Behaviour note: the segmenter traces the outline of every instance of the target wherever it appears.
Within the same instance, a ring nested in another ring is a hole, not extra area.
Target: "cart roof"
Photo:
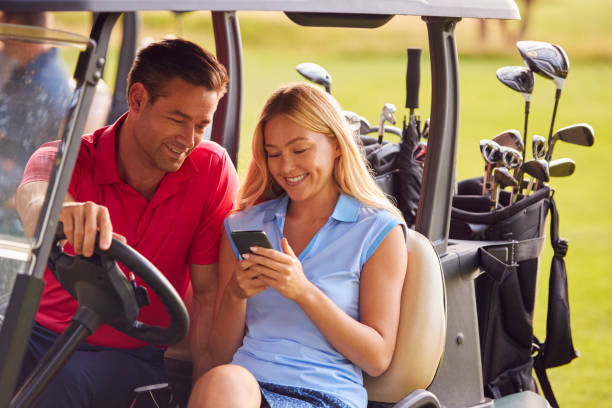
[[[165,0],[3,0],[0,3],[0,10],[21,11],[73,11],[118,12],[153,10],[166,10],[170,8],[174,11],[209,10],[218,11],[273,11],[327,13],[373,14],[432,16],[446,16],[444,17],[515,19],[520,18],[518,7],[513,0],[325,0],[174,0],[170,2]]]

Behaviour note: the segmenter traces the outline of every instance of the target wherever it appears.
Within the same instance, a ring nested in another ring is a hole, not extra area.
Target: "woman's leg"
[[[231,364],[215,367],[198,379],[192,391],[189,403],[188,408],[204,408],[208,407],[221,408],[227,407],[230,408],[238,407],[251,408],[259,408],[261,404],[261,394],[258,382],[252,374],[246,369],[240,366]]]

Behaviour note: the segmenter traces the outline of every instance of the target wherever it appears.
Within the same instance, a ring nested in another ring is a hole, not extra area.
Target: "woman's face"
[[[314,132],[297,124],[287,116],[283,114],[277,114],[267,121],[264,130],[264,148],[267,154],[267,162],[270,173],[275,180],[287,193],[292,201],[323,200],[329,200],[338,193],[333,178],[333,172],[336,158],[340,155],[340,149],[337,142],[322,134]]]

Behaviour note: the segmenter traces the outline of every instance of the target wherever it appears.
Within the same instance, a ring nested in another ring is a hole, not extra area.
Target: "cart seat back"
[[[364,374],[364,381],[370,401],[395,403],[416,389],[426,389],[432,382],[442,357],[444,347],[446,330],[446,319],[444,281],[440,261],[434,247],[426,237],[415,231],[408,230],[407,244],[408,250],[408,259],[407,272],[402,291],[400,317],[396,346],[390,367],[379,377],[371,377]]]

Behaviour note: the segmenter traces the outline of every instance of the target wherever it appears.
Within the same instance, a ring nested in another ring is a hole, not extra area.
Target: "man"
[[[114,124],[84,137],[60,218],[69,242],[77,255],[92,256],[96,231],[100,233],[100,248],[108,249],[113,234],[120,234],[134,248],[159,268],[182,296],[191,280],[193,295],[191,342],[196,378],[210,367],[206,348],[216,288],[218,248],[223,219],[232,208],[238,185],[237,175],[225,150],[213,142],[201,142],[206,128],[211,122],[219,100],[226,91],[227,77],[225,69],[212,55],[193,43],[177,39],[154,43],[139,51],[128,78],[128,112]],[[39,400],[38,407],[120,407],[129,405],[131,393],[136,386],[164,382],[163,351],[129,337],[106,325],[97,330],[75,354]],[[76,308],[76,303],[47,270],[45,274],[46,282],[23,370],[31,369],[51,340],[64,330]],[[15,200],[27,234],[32,234],[47,185],[46,179],[58,142],[44,144],[29,161]],[[167,325],[167,316],[158,301],[151,306],[143,308],[138,319],[150,324]]]

